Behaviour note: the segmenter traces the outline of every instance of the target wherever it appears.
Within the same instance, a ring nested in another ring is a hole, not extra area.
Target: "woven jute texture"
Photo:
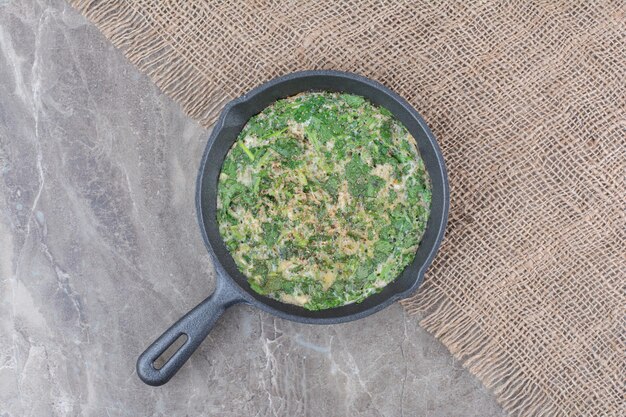
[[[303,69],[338,69],[359,73],[381,81],[409,100],[427,120],[443,149],[451,182],[451,213],[445,241],[417,296],[402,303],[410,312],[422,312],[423,326],[433,333],[493,391],[505,408],[515,415],[611,416],[624,414],[626,283],[624,198],[626,194],[626,1],[453,2],[292,0],[288,1],[72,1],[132,62],[201,124],[209,128],[224,103],[272,77]]]

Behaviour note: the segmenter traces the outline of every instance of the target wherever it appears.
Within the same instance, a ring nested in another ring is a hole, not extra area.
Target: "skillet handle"
[[[237,303],[245,301],[231,283],[226,280],[218,278],[216,288],[213,294],[207,298],[190,311],[167,330],[139,356],[136,367],[138,375],[143,382],[149,385],[156,386],[162,385],[169,381],[184,364],[210,332],[217,320],[227,308]],[[153,364],[181,335],[186,335],[187,339],[184,343],[159,370]]]

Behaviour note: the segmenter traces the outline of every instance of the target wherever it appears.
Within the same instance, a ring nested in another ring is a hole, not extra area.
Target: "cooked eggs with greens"
[[[263,295],[311,310],[327,309],[361,301],[393,281],[413,259],[428,220],[431,198],[431,184],[414,139],[403,125],[388,111],[356,95],[312,91],[277,101],[249,120],[226,156],[219,176],[217,214],[220,233],[238,268],[246,276],[253,290]]]

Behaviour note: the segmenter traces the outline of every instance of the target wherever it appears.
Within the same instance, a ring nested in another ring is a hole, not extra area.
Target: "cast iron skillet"
[[[422,282],[424,273],[431,262],[443,237],[447,219],[449,203],[449,189],[443,157],[433,135],[421,117],[405,100],[378,82],[350,73],[331,71],[304,71],[290,74],[270,81],[226,105],[208,141],[201,164],[197,182],[196,203],[199,224],[204,241],[215,265],[217,280],[215,292],[179,320],[140,355],[137,364],[137,374],[147,384],[157,386],[165,383],[177,372],[205,338],[226,308],[238,303],[247,303],[280,317],[302,323],[323,324],[335,324],[363,318],[414,292]],[[432,182],[432,199],[431,212],[425,232],[414,259],[396,280],[389,284],[379,293],[370,296],[362,302],[320,311],[310,311],[298,306],[283,303],[258,294],[251,289],[246,278],[237,268],[220,235],[216,217],[217,185],[222,163],[231,146],[248,120],[278,99],[288,97],[305,91],[323,91],[344,92],[364,96],[372,102],[389,110],[401,121],[415,138]],[[182,335],[187,335],[187,340],[160,369],[154,366],[155,360]]]

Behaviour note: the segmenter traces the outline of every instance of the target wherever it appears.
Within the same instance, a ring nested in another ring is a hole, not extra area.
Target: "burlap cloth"
[[[313,1],[91,1],[71,0],[127,57],[202,125],[210,127],[224,102],[273,77],[301,69],[337,69],[357,72],[381,81],[408,99],[423,115],[441,144],[449,171],[452,205],[446,240],[418,295],[402,304],[411,312],[424,312],[423,326],[432,332],[488,386],[507,410],[518,415],[610,416],[624,413],[625,349],[625,260],[624,184],[626,152],[626,3],[622,1],[461,2]]]

